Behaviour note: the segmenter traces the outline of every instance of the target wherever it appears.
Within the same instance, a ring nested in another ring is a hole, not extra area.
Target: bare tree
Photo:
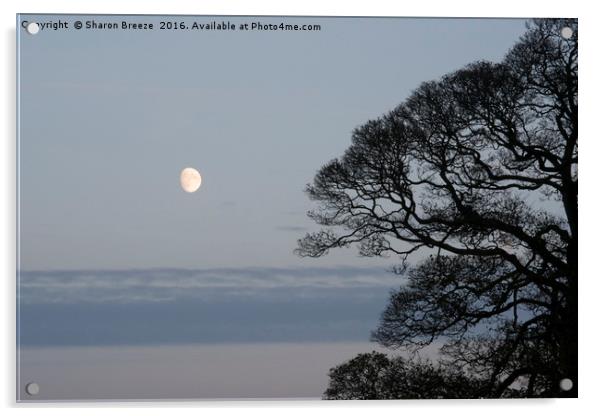
[[[320,257],[333,248],[357,245],[362,256],[396,255],[401,259],[394,271],[407,277],[407,282],[393,294],[372,337],[386,347],[417,349],[438,339],[446,340],[443,358],[482,380],[476,396],[571,396],[577,396],[577,217],[577,45],[577,21],[570,19],[544,19],[531,21],[526,32],[500,63],[476,62],[439,80],[422,84],[409,98],[391,112],[354,130],[351,144],[342,157],[331,161],[320,169],[306,191],[311,199],[318,202],[318,208],[308,215],[324,228],[299,240],[297,253],[302,256]],[[428,257],[410,268],[409,256],[422,250]],[[569,377],[575,386],[570,392],[561,391],[559,381]],[[570,28],[573,34],[567,39],[561,35],[562,28]]]

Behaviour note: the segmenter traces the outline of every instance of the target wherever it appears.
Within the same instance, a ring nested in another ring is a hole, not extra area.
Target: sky
[[[336,251],[321,259],[299,258],[293,254],[297,239],[317,228],[305,215],[312,205],[302,190],[321,166],[347,149],[353,129],[395,107],[422,82],[432,80],[476,60],[499,61],[525,30],[524,19],[461,19],[202,17],[22,16],[23,20],[40,21],[152,22],[157,29],[161,21],[254,23],[321,24],[320,32],[150,30],[43,30],[35,36],[19,30],[19,342],[22,354],[20,383],[48,372],[58,360],[70,377],[56,378],[54,387],[31,399],[73,399],[74,384],[92,373],[77,357],[97,357],[91,361],[104,368],[116,368],[115,356],[154,349],[164,357],[176,355],[179,363],[165,364],[161,372],[181,372],[181,363],[217,354],[252,355],[256,344],[269,344],[276,356],[297,356],[301,345],[313,345],[304,358],[324,367],[319,380],[309,374],[290,376],[304,364],[294,359],[285,374],[299,383],[263,383],[258,391],[250,378],[245,385],[196,393],[186,390],[188,397],[320,397],[328,368],[364,350],[390,292],[402,282],[389,271],[397,259],[359,257],[354,249]],[[184,193],[179,185],[179,171],[188,166],[199,169],[204,181],[197,193]],[[142,384],[130,394],[145,397],[142,390],[166,397],[180,397],[167,381],[144,390],[148,373],[132,369]],[[99,398],[119,398],[108,370],[91,382]],[[273,368],[270,358],[252,358],[257,367]],[[237,375],[233,363],[223,374]],[[322,353],[331,360],[311,360]]]

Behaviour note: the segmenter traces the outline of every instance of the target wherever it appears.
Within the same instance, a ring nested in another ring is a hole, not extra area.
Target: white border
[[[501,415],[544,412],[551,415],[591,414],[602,407],[598,402],[601,370],[600,299],[602,292],[602,274],[597,259],[600,255],[600,212],[599,182],[602,177],[598,168],[602,154],[602,135],[599,122],[602,96],[599,78],[601,72],[600,14],[596,9],[594,1],[546,1],[504,0],[495,2],[460,0],[423,0],[410,2],[358,1],[297,0],[293,1],[231,0],[212,1],[158,0],[96,0],[92,1],[56,0],[49,2],[38,0],[4,0],[0,2],[2,27],[2,89],[4,96],[0,103],[4,133],[0,151],[2,179],[0,183],[3,238],[0,242],[0,263],[3,267],[3,304],[1,308],[4,332],[0,379],[2,406],[27,414],[39,410],[47,414],[80,414],[87,407],[86,414],[99,414],[109,411],[116,414],[143,415],[164,414],[170,407],[189,414],[209,411],[221,414],[239,412],[252,415],[271,414],[342,413],[353,415],[372,411],[385,413],[396,412],[425,415]],[[581,187],[580,207],[581,249],[579,255],[581,288],[580,293],[580,399],[572,400],[442,401],[372,402],[327,402],[239,401],[231,402],[101,403],[24,405],[15,403],[15,265],[16,201],[15,60],[15,15],[19,13],[117,13],[148,14],[322,15],[375,16],[552,17],[579,17],[580,47],[581,161],[580,165]]]

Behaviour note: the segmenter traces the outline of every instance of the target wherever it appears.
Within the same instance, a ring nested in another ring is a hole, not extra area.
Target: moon
[[[181,171],[180,178],[180,183],[182,188],[185,192],[192,193],[198,190],[202,182],[202,178],[200,174],[195,168],[187,167]]]

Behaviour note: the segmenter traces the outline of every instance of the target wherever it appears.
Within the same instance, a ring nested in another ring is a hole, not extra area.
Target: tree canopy
[[[357,245],[362,256],[398,256],[400,262],[393,270],[406,279],[399,289],[393,292],[372,338],[388,348],[416,350],[437,340],[444,342],[440,364],[452,365],[479,382],[472,397],[541,396],[577,396],[577,129],[578,125],[577,82],[577,21],[572,19],[538,19],[530,22],[526,32],[500,63],[476,62],[434,81],[423,83],[400,105],[378,119],[371,120],[353,131],[350,146],[341,157],[330,161],[319,170],[305,191],[319,206],[308,215],[323,228],[299,240],[297,254],[317,258],[336,248]],[[562,378],[571,378],[574,388],[566,393],[558,387]],[[386,359],[379,356],[359,357],[373,365]],[[560,33],[564,27],[572,28],[572,36],[566,40]],[[332,397],[351,398],[331,387]],[[339,373],[331,371],[331,383],[335,382]]]
[[[332,400],[343,399],[361,400],[392,399],[472,398],[474,391],[478,388],[475,381],[458,370],[435,365],[429,361],[406,360],[400,357],[389,358],[385,354],[373,351],[372,353],[362,353],[345,363],[330,370],[330,385],[324,394],[325,398]]]

